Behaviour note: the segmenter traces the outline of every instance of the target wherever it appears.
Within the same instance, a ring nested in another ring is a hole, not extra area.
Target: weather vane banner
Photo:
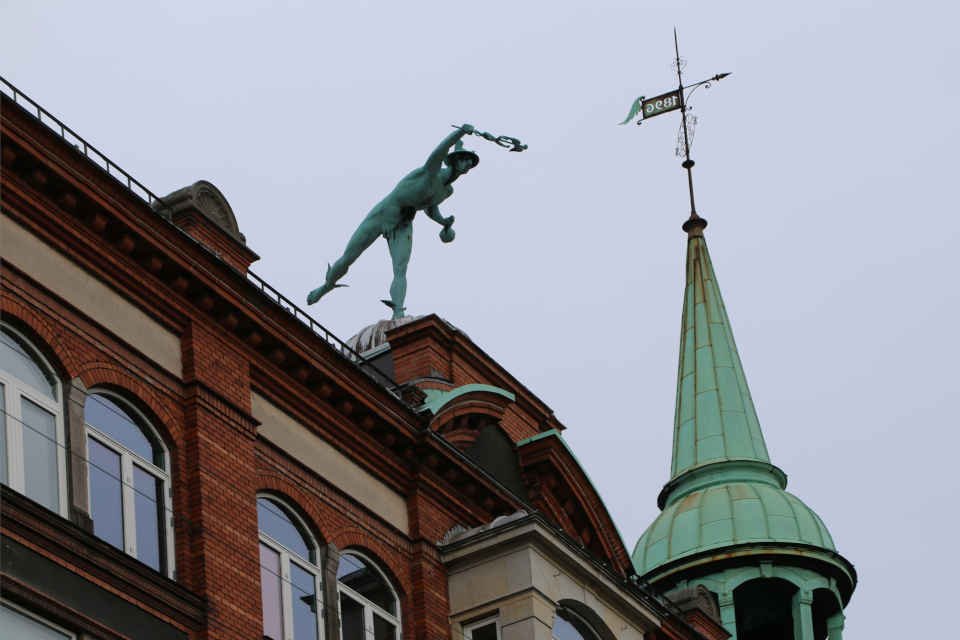
[[[679,89],[650,99],[645,99],[645,96],[639,97],[634,103],[626,120],[619,124],[626,124],[639,114],[641,115],[641,120],[646,119],[681,108],[682,103]]]
[[[680,90],[676,90],[650,99],[642,101],[642,115],[644,119],[648,118],[681,108]]]

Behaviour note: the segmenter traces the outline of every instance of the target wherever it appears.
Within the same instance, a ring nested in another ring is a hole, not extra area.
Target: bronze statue
[[[437,206],[453,194],[452,183],[479,163],[478,154],[463,149],[462,137],[474,132],[473,125],[465,124],[448,136],[430,155],[424,165],[405,176],[393,190],[369,212],[349,241],[342,257],[328,267],[324,284],[310,292],[307,298],[308,304],[313,304],[335,288],[346,286],[337,283],[362,253],[381,235],[386,238],[393,263],[393,279],[390,290],[391,299],[382,301],[392,308],[394,319],[404,317],[404,302],[407,286],[406,273],[412,249],[412,223],[417,211],[423,211],[433,220],[444,227],[439,234],[443,242],[450,242],[456,237],[452,226],[455,220],[454,216],[443,217]],[[456,143],[456,151],[449,151]]]

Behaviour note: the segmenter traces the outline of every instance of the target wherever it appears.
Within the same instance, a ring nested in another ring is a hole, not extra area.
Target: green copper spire
[[[693,213],[683,227],[688,234],[685,293],[682,318],[671,474],[657,501],[662,512],[640,538],[631,557],[637,574],[659,592],[668,593],[701,584],[718,596],[722,622],[735,640],[740,632],[743,638],[792,637],[796,640],[815,640],[815,628],[828,629],[830,640],[841,640],[844,609],[857,583],[854,567],[838,553],[823,520],[797,497],[786,492],[786,474],[771,464],[704,236],[705,220]]]
[[[701,218],[690,219],[686,267],[686,285],[683,310],[671,474],[672,481],[691,469],[722,460],[747,460],[770,461],[734,339],[731,326],[702,231],[707,222]]]

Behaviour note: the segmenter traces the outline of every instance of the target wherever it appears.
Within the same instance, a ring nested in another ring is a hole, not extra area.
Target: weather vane
[[[636,122],[638,126],[648,119],[675,110],[681,110],[681,122],[675,154],[679,157],[686,156],[681,166],[687,170],[691,207],[691,218],[699,217],[696,213],[691,169],[695,163],[690,157],[690,147],[697,118],[687,113],[693,108],[688,106],[689,98],[696,89],[703,85],[709,89],[713,81],[718,81],[730,75],[730,73],[721,73],[709,79],[684,87],[682,75],[686,62],[679,56],[676,29],[674,29],[676,60],[671,66],[678,73],[679,89],[648,99],[643,95],[636,99],[626,120],[620,124],[626,124],[639,114],[642,118]]]

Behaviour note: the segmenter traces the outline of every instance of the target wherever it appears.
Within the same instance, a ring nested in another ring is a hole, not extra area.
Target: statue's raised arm
[[[474,130],[474,126],[465,124],[446,137],[434,151],[430,155],[424,166],[425,169],[432,172],[439,171],[442,167],[444,160],[455,143],[466,135],[471,134]]]

